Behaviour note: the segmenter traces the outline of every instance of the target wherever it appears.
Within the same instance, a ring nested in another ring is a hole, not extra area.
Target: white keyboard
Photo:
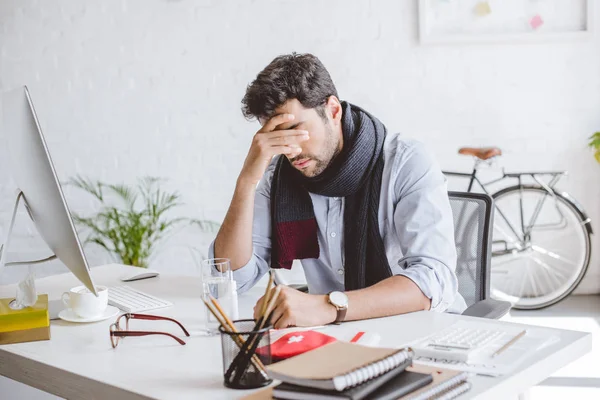
[[[506,341],[510,335],[506,331],[482,328],[469,323],[463,323],[459,322],[447,328],[442,330],[420,342],[416,343],[413,347],[416,357],[428,357],[449,360],[467,362],[488,346],[492,345],[497,346],[498,342]]]
[[[168,307],[173,305],[171,302],[160,299],[125,285],[121,286],[113,287],[109,287],[108,292],[108,302],[109,304],[129,313],[147,311],[160,308]]]

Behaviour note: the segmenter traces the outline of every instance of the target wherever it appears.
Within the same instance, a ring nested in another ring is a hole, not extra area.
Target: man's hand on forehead
[[[309,139],[309,132],[305,130],[295,129],[299,124],[294,122],[295,116],[291,114],[282,114],[276,115],[266,121],[262,127],[255,135],[241,174],[239,178],[253,185],[259,182],[261,178],[273,157],[277,155],[282,154],[290,158],[296,157],[301,154],[302,150],[301,144],[305,142]],[[282,128],[286,124],[290,124],[290,127]]]
[[[280,114],[276,114],[268,118],[263,118],[259,120],[263,129],[269,124],[273,121],[276,125],[274,125],[271,131],[280,130],[293,129],[293,127],[288,127],[284,128],[283,125],[292,121],[295,119],[295,115],[288,113],[282,113]]]

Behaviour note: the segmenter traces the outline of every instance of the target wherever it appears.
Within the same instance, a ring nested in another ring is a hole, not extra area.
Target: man
[[[291,268],[292,260],[301,260],[309,288],[309,294],[287,287],[282,288],[272,319],[275,328],[321,325],[329,323],[386,316],[421,310],[462,312],[466,305],[457,292],[456,261],[452,217],[444,178],[439,168],[421,144],[389,133],[381,122],[359,107],[340,100],[330,75],[314,55],[293,53],[275,58],[248,87],[242,103],[245,117],[258,119],[262,127],[255,135],[237,183],[231,204],[222,226],[210,250],[212,256],[229,258],[240,292],[250,289],[270,268]],[[255,317],[262,303],[261,298],[255,308]]]

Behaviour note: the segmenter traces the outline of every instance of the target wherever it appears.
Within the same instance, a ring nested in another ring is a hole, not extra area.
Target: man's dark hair
[[[306,108],[314,108],[322,118],[325,118],[324,104],[331,95],[338,96],[335,86],[327,70],[318,58],[311,54],[293,54],[278,56],[262,71],[258,74],[256,79],[247,87],[246,93],[242,101],[242,112],[247,119],[260,118],[269,118],[273,116],[275,109],[291,99],[296,99]]]

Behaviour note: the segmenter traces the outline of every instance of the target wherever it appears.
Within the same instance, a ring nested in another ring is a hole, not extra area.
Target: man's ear
[[[342,116],[342,107],[340,102],[338,98],[337,97],[332,95],[327,100],[325,107],[328,109],[334,123],[334,125],[336,125],[340,123]]]

